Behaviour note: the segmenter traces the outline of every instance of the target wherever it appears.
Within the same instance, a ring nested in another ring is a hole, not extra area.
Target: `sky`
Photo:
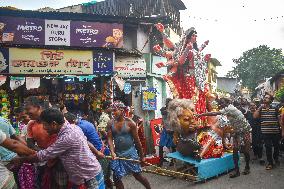
[[[274,48],[280,48],[284,49],[284,14],[283,10],[284,4],[284,0],[198,0],[181,0],[185,3],[187,10],[181,12],[182,28],[187,29],[191,27],[195,27],[198,33],[198,43],[201,45],[204,41],[209,40],[210,42],[208,46],[205,50],[205,53],[209,53],[220,61],[223,66],[218,68],[219,76],[224,76],[227,72],[233,68],[234,64],[232,59],[240,57],[244,51],[264,44]],[[91,0],[0,0],[0,6],[13,6],[22,9],[28,9],[32,10],[45,7],[58,8],[81,3],[88,2]]]
[[[186,29],[191,27],[195,27],[198,33],[198,43],[201,44],[208,39],[210,42],[206,49],[206,53],[209,53],[220,61],[223,66],[218,69],[219,76],[224,76],[234,65],[232,59],[240,57],[244,51],[245,51],[263,44],[267,45],[274,48],[280,48],[284,49],[284,14],[283,10],[284,4],[284,0],[204,0],[183,0],[188,9],[182,12],[182,26]]]

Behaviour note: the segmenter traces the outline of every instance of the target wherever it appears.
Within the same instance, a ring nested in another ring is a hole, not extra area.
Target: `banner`
[[[40,77],[26,77],[26,86],[27,90],[39,88],[40,86]]]
[[[24,85],[25,81],[25,77],[10,77],[10,86],[11,90],[14,90],[23,85]]]
[[[37,49],[29,49],[9,48],[9,72],[12,74],[56,74],[60,75],[71,74],[79,75],[86,74],[93,74],[93,51],[64,50],[59,50]]]
[[[45,35],[44,26],[45,28],[44,23],[45,23],[43,19],[23,18],[21,17],[2,17],[1,15],[0,20],[0,43],[24,44],[39,45],[44,45]]]
[[[160,136],[162,132],[163,128],[162,124],[162,120],[161,118],[159,119],[154,119],[150,121],[150,125],[152,133],[154,144],[154,146],[159,146],[160,140]]]
[[[157,108],[157,103],[156,92],[157,92],[155,88],[149,88],[141,93],[143,94],[142,98],[142,110],[149,110],[147,111],[156,110]]]
[[[67,46],[86,47],[95,47],[118,48],[123,48],[123,25],[115,23],[103,23],[95,22],[75,21],[49,20],[29,18],[15,17],[4,16],[0,16],[0,43],[18,44],[37,45]]]
[[[45,45],[55,45],[70,46],[70,21],[51,20],[45,20]]]
[[[111,74],[113,71],[114,53],[112,52],[103,52],[93,51],[93,58],[94,66],[93,64],[94,74]]]
[[[9,49],[7,48],[0,48],[0,73],[9,73],[9,65],[8,67],[9,63]]]
[[[118,72],[118,76],[121,77],[127,78],[132,77],[146,77],[146,62],[144,58],[134,57],[130,57],[126,58],[118,57],[115,61],[115,66],[114,70]]]
[[[92,22],[72,21],[71,24],[71,45],[73,46],[88,47],[101,47],[118,48],[122,48],[123,46],[123,25],[119,24]]]

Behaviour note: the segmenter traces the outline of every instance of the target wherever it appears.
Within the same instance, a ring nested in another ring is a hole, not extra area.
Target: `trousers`
[[[263,134],[263,138],[266,150],[266,154],[268,163],[272,165],[273,165],[273,158],[276,161],[278,161],[279,155],[280,139],[281,139],[280,134]],[[273,155],[272,156],[273,147],[274,149]]]

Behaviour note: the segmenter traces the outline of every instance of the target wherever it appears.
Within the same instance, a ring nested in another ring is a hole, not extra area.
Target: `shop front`
[[[79,15],[60,13],[48,14],[37,12],[33,12],[32,16],[24,11],[15,13],[7,10],[6,14],[0,13],[0,78],[0,95],[2,99],[2,112],[7,118],[12,116],[11,112],[17,107],[22,104],[25,98],[29,96],[36,96],[54,104],[65,104],[70,111],[80,116],[90,111],[99,112],[103,101],[113,99],[112,86],[112,80],[114,57],[114,51],[123,47],[123,24],[119,23],[113,23],[108,20],[105,23],[96,21],[101,19],[86,18],[86,15]]]
[[[5,111],[2,110],[2,114],[10,118],[14,114],[8,114],[23,103],[24,99],[30,96],[37,96],[43,100],[48,101],[53,105],[65,104],[68,110],[80,116],[91,111],[94,115],[99,114],[102,102],[106,100],[112,100],[112,89],[111,78],[113,70],[114,54],[112,51],[69,50],[40,49],[34,48],[1,48],[0,51],[2,73],[0,84],[0,95],[2,99],[2,105]]]

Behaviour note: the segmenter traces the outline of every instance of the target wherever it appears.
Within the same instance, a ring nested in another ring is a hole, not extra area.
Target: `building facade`
[[[56,12],[74,13],[78,14],[99,15],[109,18],[109,21],[113,20],[116,22],[123,22],[123,28],[124,34],[123,43],[123,48],[119,49],[115,54],[114,72],[117,72],[117,76],[123,79],[127,86],[130,86],[130,90],[126,94],[120,90],[116,90],[118,98],[123,99],[127,105],[134,106],[136,114],[144,119],[145,131],[147,137],[151,136],[150,124],[150,120],[161,117],[160,109],[163,107],[166,99],[172,97],[167,85],[161,77],[167,73],[167,68],[157,68],[156,63],[167,60],[154,54],[152,47],[158,43],[162,44],[162,35],[155,29],[154,24],[159,23],[163,23],[166,27],[166,31],[173,42],[178,42],[182,33],[182,29],[180,25],[180,10],[187,9],[181,0],[106,0],[101,2],[93,2],[57,9]],[[51,8],[46,8],[39,11],[47,11]],[[152,144],[148,144],[150,151]],[[130,22],[134,20],[137,22]]]

